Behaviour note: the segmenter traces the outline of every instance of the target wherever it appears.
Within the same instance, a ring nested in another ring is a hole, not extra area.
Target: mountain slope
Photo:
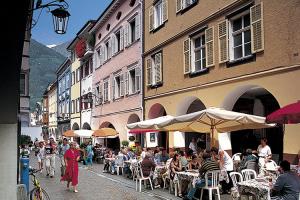
[[[70,41],[66,42],[55,46],[53,47],[50,48],[54,50],[57,52],[66,57],[67,57],[71,54],[67,51],[66,47],[67,49],[67,47],[70,43]]]
[[[30,50],[29,55],[30,53],[30,61],[29,59],[30,66],[29,87],[30,97],[31,95],[30,102],[30,107],[32,111],[35,107],[35,103],[38,101],[41,101],[43,93],[48,85],[48,84],[52,82],[56,79],[56,75],[55,70],[62,64],[66,57],[65,57],[54,50],[49,48],[31,38]]]

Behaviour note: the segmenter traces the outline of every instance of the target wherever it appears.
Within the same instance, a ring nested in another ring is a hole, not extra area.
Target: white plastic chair
[[[241,159],[241,157],[242,153],[237,153],[233,155],[232,158],[233,161],[240,161]]]
[[[255,170],[249,169],[243,169],[241,172],[244,179],[242,180],[246,181],[248,180],[255,179],[257,176],[257,172],[256,174]]]
[[[210,171],[206,172],[205,177],[205,186],[201,188],[201,193],[200,200],[202,200],[203,194],[203,190],[208,190],[209,192],[209,200],[212,200],[212,194],[213,190],[217,190],[218,200],[220,200],[219,184],[219,180],[221,172],[220,170],[213,170],[215,171]],[[211,180],[211,184],[209,186],[208,181]]]
[[[115,161],[117,171],[117,175],[121,174],[120,173],[120,169],[122,172],[122,176],[124,173],[124,163],[123,156],[122,155],[118,155]]]
[[[233,183],[233,186],[236,187],[237,187],[237,183],[241,182],[242,180],[243,182],[243,177],[241,173],[237,172],[230,172],[229,175]]]
[[[143,176],[142,168],[141,167],[139,163],[137,169],[138,174],[137,172],[136,185],[136,191],[138,191],[138,181],[139,183],[139,192],[141,192],[142,182],[143,180],[144,182],[145,184],[145,181],[149,180],[150,185],[152,190],[153,190],[153,187],[152,182],[150,176],[146,177]]]

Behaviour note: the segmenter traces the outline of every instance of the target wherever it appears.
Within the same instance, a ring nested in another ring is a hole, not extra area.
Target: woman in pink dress
[[[65,174],[62,178],[61,181],[67,181],[67,187],[68,189],[71,181],[74,188],[74,192],[78,192],[77,188],[78,182],[78,161],[80,158],[80,154],[78,150],[77,151],[75,142],[72,142],[70,145],[70,149],[68,149],[65,153],[64,157],[66,165],[66,169]]]

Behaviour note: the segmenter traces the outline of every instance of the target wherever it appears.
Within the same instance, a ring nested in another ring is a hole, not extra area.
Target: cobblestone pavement
[[[170,199],[175,200],[180,200],[180,198],[174,196],[174,194],[169,194],[168,190],[157,189],[153,190],[143,188],[142,193],[136,192],[135,187],[135,182],[130,179],[120,176],[102,173],[103,165],[101,164],[94,164],[91,169],[87,169],[82,165],[80,163],[79,172],[79,183],[78,187],[79,193],[75,193],[66,189],[66,182],[60,182],[60,162],[58,156],[56,159],[56,174],[54,178],[50,178],[46,177],[45,171],[37,175],[37,177],[41,183],[41,186],[46,190],[49,195],[51,200],[101,200],[148,200],[157,199],[166,200]],[[30,160],[30,165],[36,168],[37,166],[37,159],[33,156]],[[227,196],[221,196],[221,200],[228,200],[231,199]]]

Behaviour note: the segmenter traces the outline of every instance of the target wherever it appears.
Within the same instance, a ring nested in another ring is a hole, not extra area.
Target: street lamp
[[[67,10],[69,6],[67,2],[64,0],[54,0],[48,3],[44,4],[42,4],[42,0],[37,0],[35,7],[36,8],[31,9],[30,12],[31,14],[34,10],[41,9],[41,13],[44,8],[47,8],[49,12],[51,12],[53,20],[54,31],[58,34],[65,34],[67,29],[68,22],[70,14]],[[37,20],[31,20],[33,21],[32,25],[30,29],[32,29],[37,23],[39,18],[39,16]],[[57,7],[56,9],[52,10],[50,10],[50,7]]]

